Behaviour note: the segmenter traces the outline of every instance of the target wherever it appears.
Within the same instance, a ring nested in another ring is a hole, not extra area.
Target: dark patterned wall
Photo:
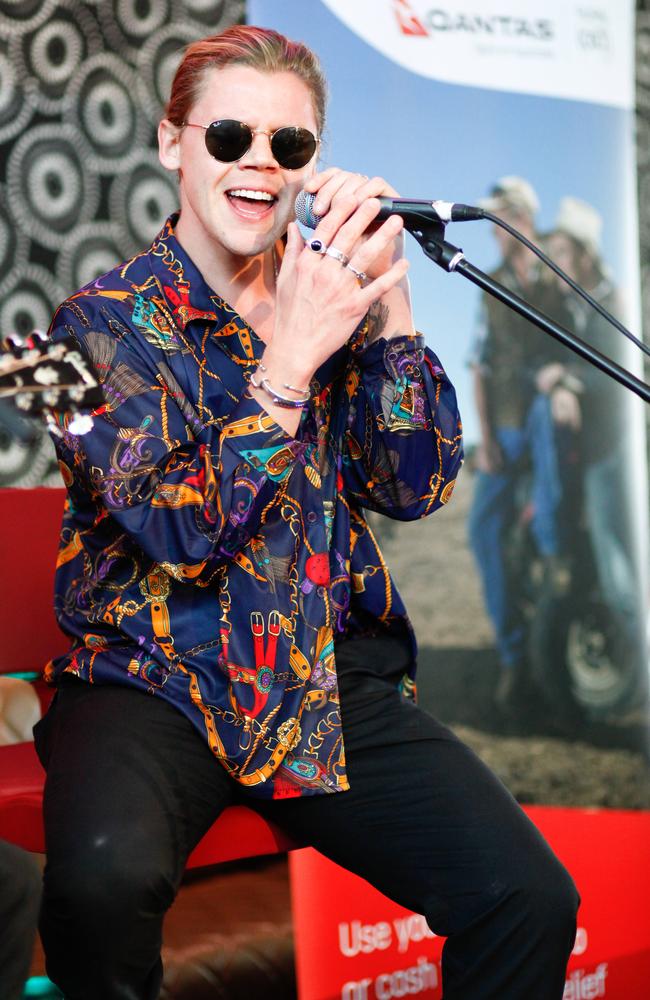
[[[217,31],[243,17],[244,0],[0,0],[0,335],[46,328],[55,306],[72,291],[147,244],[177,202],[175,180],[158,163],[155,147],[156,129],[181,49],[191,40]],[[33,485],[42,481],[59,482],[49,441],[39,427],[19,421],[0,400],[0,485]]]

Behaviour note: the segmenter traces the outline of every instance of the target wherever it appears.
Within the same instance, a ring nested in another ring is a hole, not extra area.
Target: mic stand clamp
[[[457,272],[550,335],[587,361],[636,394],[646,402],[650,402],[650,386],[576,336],[507,288],[470,263],[462,250],[445,240],[445,223],[441,222],[429,222],[418,229],[409,230],[422,248],[426,256],[447,272]]]

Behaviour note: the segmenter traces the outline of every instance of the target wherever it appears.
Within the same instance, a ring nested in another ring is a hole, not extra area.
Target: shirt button
[[[310,523],[314,523],[317,519],[317,515],[314,511],[310,511],[307,515],[307,519]]]
[[[322,598],[326,597],[326,588],[323,586],[319,586],[317,589],[318,596]]]

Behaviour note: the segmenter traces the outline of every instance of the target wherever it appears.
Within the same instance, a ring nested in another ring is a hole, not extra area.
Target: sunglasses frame
[[[182,122],[182,126],[196,127],[205,130],[205,145],[210,156],[219,162],[226,163],[233,163],[238,161],[250,150],[255,136],[259,134],[266,135],[269,139],[270,148],[274,158],[282,169],[293,170],[303,169],[314,157],[322,140],[308,129],[298,126],[286,125],[274,130],[253,129],[248,123],[234,119],[218,119],[206,126],[188,121]],[[213,154],[208,147],[208,133],[210,128],[225,122],[233,122],[240,126],[244,126],[250,132],[250,142],[240,155],[235,157],[231,160],[223,160]],[[308,132],[314,141],[315,147],[308,160],[302,165],[296,167],[284,166],[273,149],[273,140],[278,133],[288,129]]]

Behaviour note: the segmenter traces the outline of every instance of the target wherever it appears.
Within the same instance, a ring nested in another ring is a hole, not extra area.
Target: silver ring
[[[345,266],[352,271],[355,277],[359,282],[361,284],[369,279],[365,272],[359,270],[352,265],[348,262]]]
[[[325,254],[340,262],[344,267],[349,265],[349,257],[336,248],[332,246],[328,246],[325,250]]]
[[[307,243],[308,248],[316,253],[321,254],[325,254],[329,250],[328,246],[319,239],[313,239]]]

